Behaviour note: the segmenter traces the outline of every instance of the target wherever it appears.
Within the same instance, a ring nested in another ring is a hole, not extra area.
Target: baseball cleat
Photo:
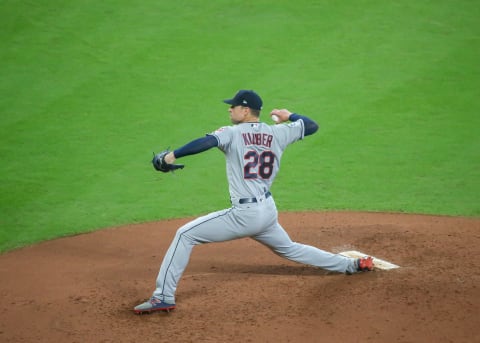
[[[369,256],[365,257],[363,257],[357,260],[357,267],[359,271],[372,271],[374,268],[373,258]]]
[[[170,304],[166,303],[161,300],[154,297],[151,297],[149,300],[139,305],[138,305],[134,308],[134,312],[137,314],[149,313],[153,312],[158,311],[170,312],[170,310],[174,310],[177,306],[174,304]]]

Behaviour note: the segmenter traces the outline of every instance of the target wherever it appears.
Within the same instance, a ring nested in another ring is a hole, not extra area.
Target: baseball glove
[[[185,165],[177,164],[168,164],[165,160],[165,156],[171,151],[168,149],[165,150],[157,154],[154,153],[154,156],[152,160],[152,163],[154,167],[157,171],[160,171],[165,173],[176,170],[177,169],[183,169]]]

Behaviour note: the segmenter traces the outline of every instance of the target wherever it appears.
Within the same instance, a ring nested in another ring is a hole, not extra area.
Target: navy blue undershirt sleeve
[[[314,121],[307,117],[296,113],[292,113],[289,118],[289,120],[293,122],[302,119],[304,123],[304,136],[307,136],[315,133],[319,128],[318,124]]]
[[[211,135],[207,135],[207,136],[194,140],[179,148],[174,151],[174,157],[178,158],[199,153],[210,149],[214,147],[218,146],[218,141],[216,137]]]

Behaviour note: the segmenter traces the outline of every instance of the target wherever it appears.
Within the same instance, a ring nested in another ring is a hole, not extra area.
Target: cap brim
[[[233,105],[234,101],[233,100],[235,99],[226,99],[222,101],[227,104]]]

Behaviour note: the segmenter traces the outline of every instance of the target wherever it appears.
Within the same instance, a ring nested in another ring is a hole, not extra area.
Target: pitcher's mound
[[[0,342],[320,342],[480,342],[480,219],[372,213],[315,213],[282,213],[279,220],[294,240],[330,251],[362,251],[401,267],[347,276],[289,262],[275,255],[263,246],[250,239],[204,245],[195,247],[188,267],[179,284],[176,311],[141,316],[133,314],[133,307],[149,298],[155,286],[155,280],[162,258],[177,229],[189,219],[174,220],[115,228],[46,242],[0,255]]]

